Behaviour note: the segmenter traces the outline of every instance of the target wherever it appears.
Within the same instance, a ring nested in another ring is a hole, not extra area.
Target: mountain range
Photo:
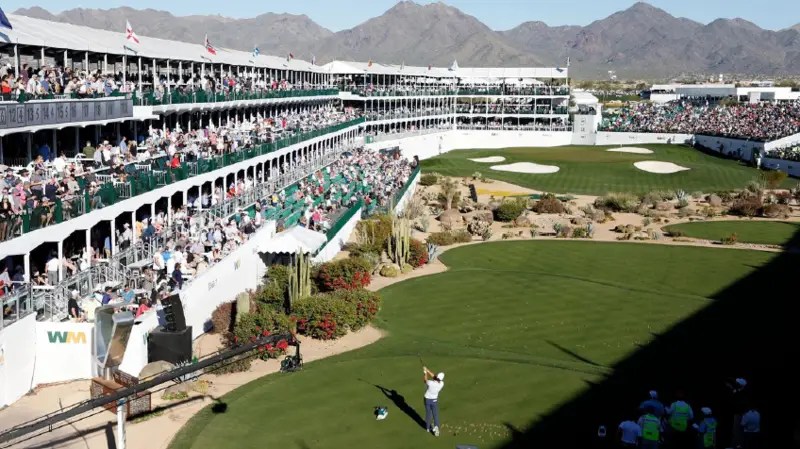
[[[250,19],[234,19],[216,15],[175,16],[165,11],[124,7],[104,10],[77,8],[54,14],[38,7],[16,10],[15,14],[122,32],[126,21],[131,21],[138,35],[201,43],[206,33],[218,46],[248,51],[256,44],[264,54],[283,55],[290,53],[308,60],[315,54],[319,64],[332,60],[378,61],[396,64],[450,66],[455,59],[463,67],[564,66],[569,56],[572,76],[581,79],[605,79],[611,70],[620,78],[669,78],[683,73],[768,75],[773,76],[800,75],[800,24],[780,31],[765,30],[744,19],[719,19],[707,24],[673,16],[665,11],[642,2],[584,26],[550,26],[540,21],[527,21],[510,30],[493,30],[476,18],[442,2],[423,5],[401,0],[389,10],[350,29],[334,32],[319,25],[305,15],[266,13]]]

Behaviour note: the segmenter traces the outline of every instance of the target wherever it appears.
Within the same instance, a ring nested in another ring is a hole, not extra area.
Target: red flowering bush
[[[344,300],[336,293],[323,293],[295,301],[293,308],[293,318],[296,323],[298,333],[317,339],[327,340],[339,338],[344,335],[357,321],[356,305]]]
[[[410,255],[408,263],[414,268],[418,268],[423,266],[429,262],[429,256],[426,244],[416,239],[410,239]]]
[[[355,331],[360,329],[369,324],[378,312],[380,307],[381,298],[378,293],[369,291],[364,289],[356,290],[343,290],[331,293],[332,300],[340,300],[355,306],[355,315],[353,320],[348,323],[350,329]]]
[[[267,306],[262,304],[254,312],[244,314],[234,325],[233,331],[225,334],[225,344],[229,347],[235,347],[247,342],[255,342],[258,337],[271,335],[275,333],[288,333],[293,331],[295,324],[286,315]],[[288,347],[288,341],[280,340],[274,345],[268,344],[229,359],[211,366],[208,370],[214,374],[221,374],[248,371],[252,361],[255,357],[265,360],[272,358],[277,358],[285,354]]]
[[[371,281],[371,264],[365,259],[356,257],[328,262],[320,265],[314,277],[320,291],[352,290],[362,288],[368,286]]]

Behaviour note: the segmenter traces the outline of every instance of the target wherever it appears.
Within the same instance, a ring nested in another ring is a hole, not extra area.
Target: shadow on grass
[[[377,388],[395,405],[395,407],[404,413],[418,425],[425,430],[426,425],[424,420],[414,408],[409,405],[401,394],[395,390],[386,388],[379,385],[373,385]]]
[[[705,308],[671,328],[615,365],[611,374],[596,383],[588,383],[584,391],[525,428],[524,432],[512,432],[513,437],[502,449],[531,448],[590,448],[596,445],[596,431],[599,425],[606,425],[610,438],[621,421],[639,416],[637,408],[650,389],[658,390],[663,402],[670,404],[674,399],[673,391],[682,390],[697,414],[703,406],[711,407],[719,422],[717,447],[730,447],[734,420],[731,394],[725,382],[732,377],[745,377],[748,381],[749,397],[762,416],[762,448],[780,448],[799,447],[795,436],[799,413],[796,407],[784,407],[798,402],[800,395],[793,365],[800,352],[797,347],[800,326],[796,324],[800,268],[800,255],[783,252],[762,267],[713,295],[713,301]],[[800,247],[800,232],[795,234],[789,246]]]
[[[546,340],[546,344],[547,343],[562,352],[580,362],[582,362],[594,366],[601,367],[603,366],[587,358],[580,355],[575,352],[556,343],[550,340]]]

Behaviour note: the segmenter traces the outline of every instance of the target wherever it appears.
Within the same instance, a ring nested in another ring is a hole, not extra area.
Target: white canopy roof
[[[456,62],[449,68],[435,67],[423,67],[381,63],[377,62],[368,63],[349,61],[334,61],[321,67],[328,73],[343,75],[363,74],[420,76],[438,78],[500,79],[507,78],[519,79],[552,78],[568,78],[568,68],[469,68],[459,67]]]
[[[283,70],[315,72],[323,72],[322,67],[303,60],[275,56],[259,55],[254,58],[251,52],[228,49],[215,46],[218,54],[214,55],[207,52],[203,42],[187,43],[138,35],[140,44],[125,40],[125,24],[121,22],[119,32],[109,31],[11,14],[7,14],[14,30],[3,29],[0,33],[0,43],[16,44],[57,49],[121,55],[126,54],[130,57],[156,58],[161,60],[186,61],[200,63],[226,64]],[[216,37],[212,35],[208,37],[213,46]],[[135,31],[136,24],[132,24]]]
[[[300,249],[305,253],[314,253],[326,243],[327,239],[326,235],[300,226],[295,226],[290,229],[280,232],[260,243],[258,248],[258,252],[263,253],[279,254],[283,253],[290,254],[297,253]]]

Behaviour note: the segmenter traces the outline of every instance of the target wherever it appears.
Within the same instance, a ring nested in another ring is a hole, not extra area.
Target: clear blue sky
[[[381,14],[395,4],[396,0],[294,0],[284,1],[272,0],[260,1],[246,0],[198,1],[176,0],[165,2],[161,0],[83,0],[79,2],[66,2],[59,0],[4,0],[1,7],[8,13],[22,7],[37,5],[54,12],[77,7],[92,8],[110,8],[120,6],[130,6],[139,9],[146,8],[165,9],[177,15],[204,14],[219,14],[235,18],[253,17],[264,12],[286,12],[296,14],[305,14],[321,25],[335,31],[350,28],[370,18]],[[449,0],[445,2],[475,16],[494,29],[501,30],[512,28],[523,21],[540,20],[552,25],[563,25],[567,24],[584,25],[632,5],[633,0]],[[717,18],[744,18],[764,28],[776,30],[800,23],[800,7],[797,0],[649,0],[650,4],[664,9],[673,15],[707,23]],[[431,0],[417,0],[418,3],[431,3]]]

